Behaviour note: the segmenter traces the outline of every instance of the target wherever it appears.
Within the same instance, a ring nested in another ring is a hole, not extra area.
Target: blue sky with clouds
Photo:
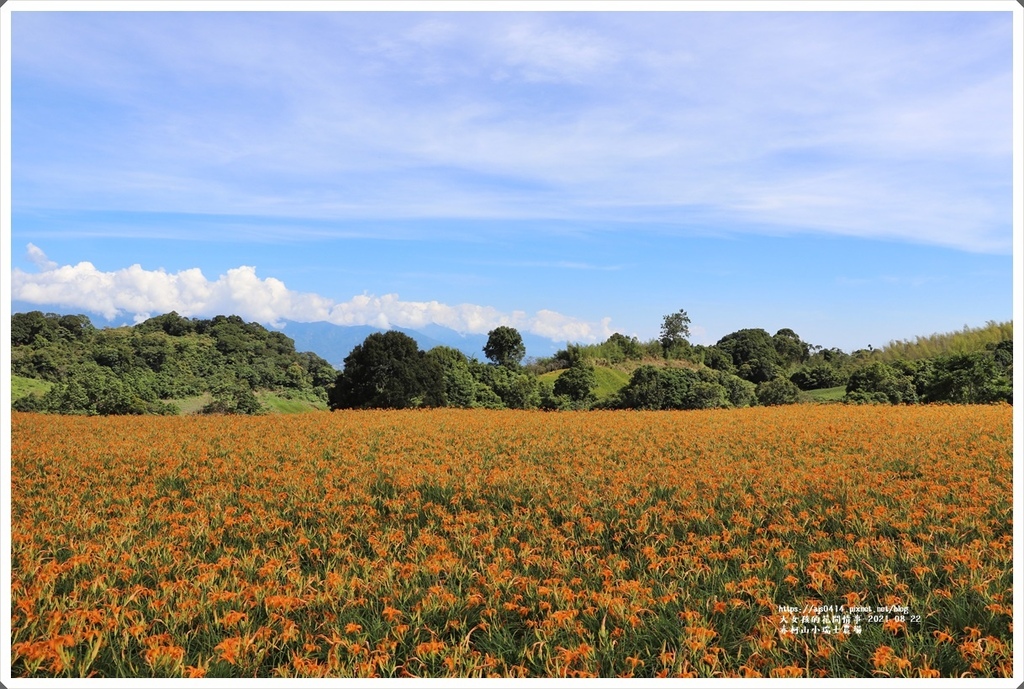
[[[1005,12],[12,12],[12,295],[15,307],[77,312],[128,322],[172,310],[195,316],[234,313],[269,324],[286,319],[416,327],[432,321],[465,332],[484,332],[502,323],[561,341],[600,341],[613,331],[655,338],[663,315],[684,307],[692,318],[693,341],[708,344],[741,327],[792,328],[811,343],[853,349],[1012,317],[1012,14]]]

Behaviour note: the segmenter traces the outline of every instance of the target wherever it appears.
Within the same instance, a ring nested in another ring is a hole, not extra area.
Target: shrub
[[[774,406],[778,405],[791,404],[797,401],[799,390],[796,385],[786,378],[778,377],[761,383],[757,385],[755,394],[759,403],[765,406]]]

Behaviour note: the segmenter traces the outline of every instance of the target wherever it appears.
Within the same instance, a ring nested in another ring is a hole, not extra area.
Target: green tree
[[[41,311],[32,311],[30,312],[13,314],[11,320],[11,330],[12,346],[31,345],[35,343],[37,335],[43,335],[52,340],[53,324],[47,319]]]
[[[325,388],[330,385],[336,380],[338,372],[334,368],[327,360],[312,352],[296,352],[295,359],[306,372],[309,376],[311,384],[315,387]]]
[[[991,351],[943,356],[932,360],[932,368],[928,380],[923,387],[923,399],[928,402],[947,402],[963,404],[980,404],[998,402],[1012,402],[1012,380],[1008,372],[1008,367],[1001,365]]]
[[[493,406],[492,394],[496,396],[504,407],[516,409],[529,409],[538,407],[541,401],[539,381],[535,375],[503,366],[475,364],[472,368],[475,377],[484,389],[478,389],[478,399],[482,406]]]
[[[719,374],[719,384],[723,386],[726,392],[726,397],[732,407],[740,408],[750,406],[756,398],[756,385],[735,375],[721,371]]]
[[[703,363],[710,368],[730,373],[735,373],[735,367],[731,355],[716,346],[703,347]]]
[[[918,398],[912,377],[903,373],[883,362],[873,362],[852,372],[846,387],[847,401],[879,401],[883,399],[893,404],[915,404]]]
[[[59,331],[64,339],[75,340],[82,340],[88,337],[95,329],[88,317],[82,314],[75,315],[64,315],[59,317],[58,321]]]
[[[771,338],[780,362],[784,365],[792,365],[799,364],[807,360],[810,354],[810,347],[807,343],[802,341],[798,335],[792,330],[788,328],[782,328]]]
[[[171,312],[131,327],[95,329],[85,315],[66,315],[33,312],[12,315],[12,373],[59,384],[46,406],[49,411],[111,414],[134,413],[166,413],[171,407],[165,400],[210,392],[221,398],[217,406],[223,410],[255,411],[255,389],[278,389],[286,394],[297,392],[305,399],[326,401],[326,387],[333,384],[339,374],[327,362],[313,353],[296,354],[291,338],[235,316],[217,316],[209,320],[189,320]],[[235,381],[246,386],[235,396],[222,382]]]
[[[681,309],[679,311],[665,316],[661,328],[659,340],[665,357],[669,358],[671,352],[688,344],[686,338],[690,336],[689,326],[691,322],[685,310]]]
[[[643,348],[639,341],[634,337],[628,337],[616,332],[607,339],[605,344],[621,353],[621,359],[638,360],[643,357]],[[613,362],[616,357],[612,357]]]
[[[43,397],[41,406],[47,410],[63,414],[95,414],[95,407],[89,395],[79,380],[72,379],[64,383],[59,383],[53,386]]]
[[[594,393],[597,383],[594,367],[578,359],[574,364],[564,371],[555,381],[553,391],[556,396],[564,396],[576,403],[585,405],[594,403],[597,399]]]
[[[440,369],[442,374],[446,403],[450,406],[467,408],[477,406],[477,382],[473,376],[469,361],[465,354],[457,349],[441,345],[433,348],[426,353],[427,358],[435,362]]]
[[[659,368],[649,365],[639,367],[632,373],[629,383],[619,392],[617,406],[638,409],[700,409],[730,406],[729,391],[720,381],[719,373],[710,369],[697,370],[678,368]]]
[[[399,331],[388,331],[370,335],[345,358],[343,370],[329,394],[330,409],[353,408],[403,408],[419,406],[445,406],[443,373],[436,360],[419,351],[415,340]]]
[[[814,390],[835,387],[847,384],[848,374],[827,363],[816,363],[806,365],[799,368],[790,376],[790,380],[801,390]]]
[[[168,313],[151,318],[136,326],[140,332],[145,332],[162,331],[169,336],[179,337],[195,331],[195,323],[189,319],[180,316],[174,310]]]
[[[729,334],[720,339],[714,346],[730,355],[738,377],[756,383],[761,383],[778,376],[780,361],[772,338],[766,330],[759,329],[744,329]]]
[[[649,364],[641,366],[634,370],[627,385],[619,393],[619,406],[627,408],[656,410],[664,408],[665,391],[661,383],[661,377],[658,368]]]
[[[247,381],[231,375],[225,375],[212,382],[211,389],[213,400],[202,408],[201,413],[208,414],[240,414],[253,415],[263,413],[264,409]]]
[[[524,357],[526,352],[524,343],[520,334],[517,329],[507,326],[500,326],[488,332],[488,339],[483,349],[485,356],[497,365],[509,368],[517,368]]]
[[[786,378],[778,377],[761,383],[757,385],[755,393],[758,401],[761,405],[768,406],[791,404],[797,401],[799,392],[799,388],[792,382]]]

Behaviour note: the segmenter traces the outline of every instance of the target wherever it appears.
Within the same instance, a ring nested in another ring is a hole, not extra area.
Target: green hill
[[[234,315],[202,319],[184,318],[173,312],[155,317],[133,326],[96,329],[85,315],[46,314],[36,311],[12,315],[12,402],[19,411],[43,411],[63,413],[116,414],[220,412],[225,413],[291,412],[326,407],[326,390],[338,374],[327,361],[310,352],[297,352],[290,337]]]
[[[613,396],[629,382],[630,374],[621,370],[603,366],[595,366],[595,377],[597,381],[597,386],[594,391],[599,400],[604,400]],[[538,376],[541,381],[553,384],[566,369],[557,369]]]
[[[54,385],[48,381],[24,377],[25,376],[11,375],[11,403],[28,395],[35,394],[41,397]]]

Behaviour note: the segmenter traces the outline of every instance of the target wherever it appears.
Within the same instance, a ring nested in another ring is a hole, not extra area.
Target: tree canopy
[[[593,391],[597,384],[594,367],[581,359],[577,359],[574,363],[557,378],[554,384],[553,391],[555,395],[563,396],[575,403],[585,405],[594,403],[597,398]]]
[[[690,334],[689,327],[691,321],[685,310],[681,309],[674,313],[664,316],[660,334],[660,341],[664,353],[667,359],[669,354],[674,348],[685,345]]]
[[[108,414],[175,413],[171,400],[210,395],[214,400],[204,408],[209,412],[255,413],[261,410],[254,392],[268,390],[322,405],[326,400],[326,386],[334,382],[337,373],[326,360],[311,352],[297,353],[291,338],[235,316],[217,316],[211,319],[188,319],[171,312],[132,326],[96,329],[85,315],[60,315],[36,311],[12,315],[12,374],[55,383],[46,395],[17,400],[16,408],[67,413]]]
[[[330,409],[357,408],[404,408],[422,406],[442,406],[446,403],[444,376],[440,362],[419,350],[415,340],[402,332],[392,330],[381,333],[372,333],[345,358],[343,371],[338,375],[334,388],[329,393]]]
[[[773,338],[764,329],[744,329],[728,334],[720,339],[714,346],[730,356],[737,376],[754,383],[761,383],[777,376],[780,368],[780,360]]]
[[[486,357],[497,365],[512,368],[518,367],[525,356],[526,350],[520,333],[514,328],[507,326],[500,326],[488,332],[488,338],[483,350]]]

